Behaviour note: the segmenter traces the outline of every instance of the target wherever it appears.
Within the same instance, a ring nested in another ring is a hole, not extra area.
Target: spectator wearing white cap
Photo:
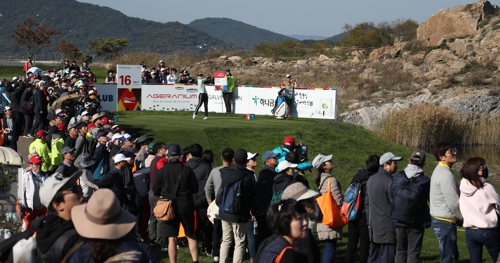
[[[17,142],[19,137],[18,130],[17,131],[18,126],[17,121],[12,114],[12,109],[9,105],[4,108],[4,115],[2,118],[2,128],[4,136],[4,142],[3,146],[8,147],[16,151],[17,151]]]
[[[278,173],[275,177],[273,183],[273,195],[274,193],[283,191],[286,187],[294,182],[295,182],[293,178],[294,170],[297,166],[297,164],[294,164],[288,161],[284,160],[277,166]]]
[[[113,159],[116,154],[120,151],[121,147],[120,147],[121,145],[120,140],[122,136],[120,133],[116,133],[112,135],[111,141],[110,154],[110,158]]]
[[[114,192],[120,203],[122,206],[126,201],[126,196],[124,182],[124,176],[125,170],[128,166],[128,161],[132,159],[125,156],[126,155],[119,153],[114,158],[114,163],[115,167],[105,175],[103,176],[101,180],[97,183],[99,188],[106,188],[110,189]]]
[[[317,169],[320,174],[316,180],[316,184],[320,194],[323,194],[330,190],[336,204],[341,207],[343,200],[343,196],[341,186],[337,179],[331,174],[335,166],[332,160],[332,155],[326,155],[318,154],[313,160],[312,164],[315,169]],[[327,225],[318,222],[317,227],[317,231],[319,240],[324,242],[324,248],[322,258],[322,263],[335,262],[335,257],[337,245],[337,240],[342,238],[342,228],[333,228]],[[327,185],[329,181],[331,185]]]
[[[367,184],[367,193],[365,201],[366,215],[368,222],[370,238],[370,250],[368,262],[395,262],[396,247],[397,241],[396,231],[391,222],[391,209],[392,205],[390,195],[390,187],[392,180],[392,174],[396,173],[398,168],[397,161],[402,160],[402,157],[397,157],[391,152],[387,152],[382,155],[379,160],[380,167],[378,172],[369,177]]]

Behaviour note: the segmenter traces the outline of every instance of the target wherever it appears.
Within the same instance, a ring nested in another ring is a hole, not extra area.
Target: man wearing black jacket
[[[170,262],[176,262],[177,256],[177,239],[180,222],[183,226],[188,242],[189,248],[193,262],[198,262],[198,252],[197,241],[194,228],[194,215],[195,207],[193,198],[193,194],[198,193],[198,183],[192,170],[180,162],[181,152],[180,145],[173,144],[168,147],[167,154],[168,162],[159,170],[153,186],[153,192],[155,196],[172,200],[172,206],[176,217],[170,221],[164,221],[160,223],[160,228],[163,235],[162,240],[163,247],[168,243],[168,251]]]
[[[32,127],[30,134],[32,135],[38,130],[45,130],[46,125],[47,121],[47,100],[45,95],[45,91],[44,91],[47,85],[48,84],[44,81],[40,81],[39,84],[39,90],[37,91],[33,94],[34,98],[34,109],[33,109],[35,116],[35,121]]]
[[[124,182],[124,176],[125,176],[124,172],[128,165],[128,161],[131,159],[122,154],[117,154],[114,159],[115,167],[104,176],[102,178],[98,183],[98,188],[107,188],[112,190],[115,194],[119,201],[122,206],[126,203],[126,196]]]
[[[223,238],[220,253],[220,262],[225,262],[228,256],[231,243],[234,239],[235,245],[234,247],[233,262],[242,262],[245,250],[246,228],[246,224],[250,218],[250,212],[252,209],[252,214],[257,216],[263,213],[263,211],[256,211],[254,207],[251,207],[251,200],[256,198],[255,194],[256,192],[253,175],[251,171],[246,168],[247,156],[247,151],[243,149],[236,149],[234,156],[234,163],[231,167],[220,170],[222,182],[221,187],[229,186],[241,181],[241,187],[240,212],[237,214],[231,214],[221,210],[219,212],[219,218],[222,222]]]
[[[262,159],[264,165],[263,169],[259,172],[257,186],[261,195],[267,210],[272,199],[273,193],[273,185],[274,179],[276,175],[275,169],[278,164],[277,158],[278,154],[271,151],[267,151],[263,154]],[[261,242],[268,237],[272,235],[272,230],[269,228],[266,215],[265,214],[257,217],[258,225],[258,232],[256,246],[258,248]]]
[[[212,239],[213,225],[207,217],[207,212],[208,204],[205,195],[205,186],[212,169],[211,165],[202,161],[203,147],[199,144],[192,144],[189,148],[186,158],[187,160],[186,165],[192,169],[195,175],[198,185],[198,192],[193,196],[195,208],[196,209],[198,226],[197,232],[197,236],[200,237],[200,232],[204,232],[204,237],[202,250],[205,249],[207,254],[212,254]]]

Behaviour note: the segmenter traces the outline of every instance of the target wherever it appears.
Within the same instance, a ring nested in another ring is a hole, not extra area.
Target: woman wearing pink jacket
[[[497,215],[500,207],[500,198],[493,186],[485,181],[488,176],[488,170],[484,159],[479,157],[475,157],[467,160],[462,167],[460,171],[462,178],[460,185],[460,189],[461,193],[459,201],[460,209],[464,219],[463,225],[466,229],[466,244],[469,251],[471,263],[482,262],[482,250],[485,246],[492,259],[492,262],[496,262],[499,252],[499,248],[498,219]]]

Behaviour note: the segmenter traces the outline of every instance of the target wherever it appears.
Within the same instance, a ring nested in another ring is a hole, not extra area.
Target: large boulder
[[[425,72],[426,79],[434,79],[439,78],[445,76],[449,76],[458,72],[467,65],[466,61],[461,59],[454,54],[450,50],[442,49],[435,49],[430,52],[425,58],[424,62],[420,68]]]
[[[439,10],[438,14],[434,14],[427,20],[420,25],[417,30],[417,39],[420,45],[427,46],[436,46],[442,39],[457,38],[468,36],[475,36],[478,30],[478,25],[480,21],[484,19],[486,15],[494,15],[498,10],[498,6],[494,6],[488,1],[482,0],[477,3],[457,6],[452,8],[443,9]]]

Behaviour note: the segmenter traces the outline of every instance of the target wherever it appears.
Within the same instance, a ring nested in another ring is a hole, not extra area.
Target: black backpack
[[[150,189],[150,169],[148,168],[143,168],[138,170],[133,173],[134,184],[136,189],[137,194],[142,197],[147,197]]]
[[[408,224],[412,224],[418,216],[420,210],[422,195],[422,189],[418,182],[418,178],[407,178],[407,177],[404,171],[399,172],[407,179],[394,190],[393,195],[392,210],[391,214],[392,218],[402,223]]]

